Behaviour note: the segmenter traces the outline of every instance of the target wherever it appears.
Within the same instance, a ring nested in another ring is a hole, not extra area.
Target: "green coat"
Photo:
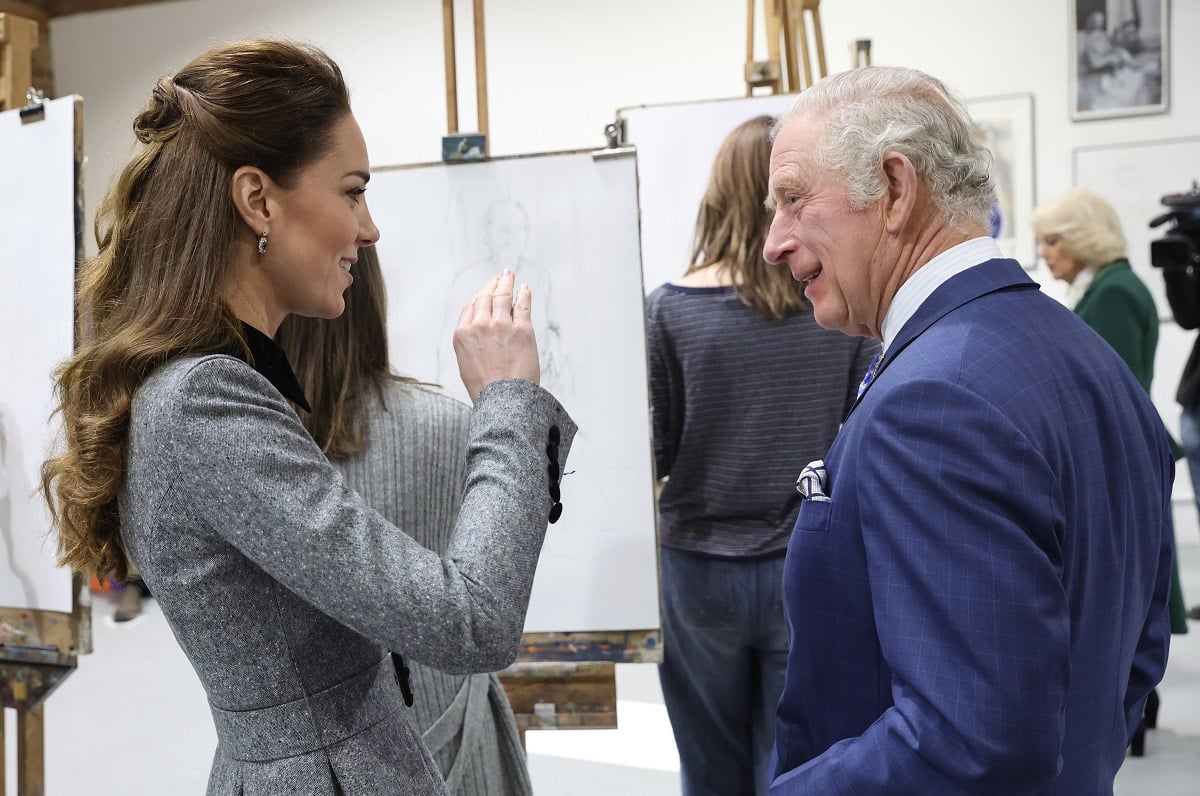
[[[1110,344],[1127,364],[1143,388],[1149,393],[1154,371],[1154,360],[1159,334],[1159,320],[1156,306],[1150,292],[1125,259],[1120,259],[1099,267],[1092,282],[1074,308],[1074,312]]]
[[[1157,308],[1149,291],[1132,269],[1127,259],[1122,258],[1100,267],[1089,286],[1074,308],[1075,313],[1106,340],[1128,365],[1143,388],[1149,393],[1153,376],[1155,355],[1159,333],[1159,321]],[[1176,556],[1173,566],[1172,589],[1169,603],[1172,633],[1187,633],[1186,608],[1179,581],[1178,561]],[[1172,438],[1171,445],[1177,461],[1183,456],[1182,450]]]

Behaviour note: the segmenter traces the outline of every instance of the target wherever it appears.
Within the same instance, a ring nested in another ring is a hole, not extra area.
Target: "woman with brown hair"
[[[346,310],[333,321],[290,315],[279,328],[279,342],[315,410],[302,418],[317,443],[343,475],[347,486],[357,491],[370,506],[399,528],[407,528],[415,540],[443,556],[450,543],[466,477],[470,408],[434,387],[395,374],[390,367],[386,322],[386,290],[375,246],[361,248],[354,268],[355,280],[345,294]],[[529,796],[532,788],[514,717],[501,683],[495,673],[449,674],[413,661],[411,668],[414,703],[411,717],[454,795]]]
[[[784,555],[800,504],[794,481],[806,463],[823,457],[856,396],[857,388],[880,344],[819,328],[788,269],[765,263],[762,252],[772,215],[765,209],[773,118],[761,115],[736,127],[720,147],[698,215],[691,266],[679,280],[656,289],[647,300],[656,473],[666,480],[658,503],[664,652],[660,678],[680,757],[684,794],[766,794],[772,775],[768,765],[774,737],[775,708],[783,685],[788,646],[780,589]]]
[[[289,313],[331,318],[341,314],[359,249],[379,238],[364,198],[369,172],[367,153],[340,70],[322,51],[286,41],[253,41],[220,46],[159,81],[133,128],[142,145],[119,174],[97,212],[98,256],[82,278],[79,306],[87,338],[56,375],[66,447],[43,466],[43,486],[59,538],[61,562],[80,572],[125,577],[132,563],[153,593],[207,692],[219,741],[208,786],[209,794],[426,794],[447,792],[430,754],[404,718],[408,676],[392,650],[449,671],[491,671],[509,664],[517,650],[539,550],[558,487],[547,468],[561,468],[575,428],[555,399],[540,388],[527,288],[514,295],[512,273],[496,276],[464,308],[454,336],[462,377],[473,402],[465,493],[446,554],[433,554],[368,507],[324,457],[291,406],[309,406],[286,358],[272,338]]]

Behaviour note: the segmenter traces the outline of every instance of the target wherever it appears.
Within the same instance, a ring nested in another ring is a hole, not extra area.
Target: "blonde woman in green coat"
[[[1149,393],[1153,376],[1155,354],[1159,335],[1159,317],[1154,300],[1144,283],[1133,271],[1127,256],[1126,243],[1117,214],[1110,204],[1092,191],[1075,187],[1054,200],[1036,208],[1031,219],[1038,243],[1038,252],[1054,277],[1069,283],[1068,297],[1075,297],[1074,312],[1110,344],[1127,364],[1144,389]],[[1172,634],[1187,633],[1187,614],[1179,577],[1177,556],[1173,566],[1172,588],[1169,603]],[[1158,705],[1157,693],[1152,693],[1148,700],[1145,722],[1133,739],[1132,750],[1137,757],[1143,753],[1144,729],[1155,725]],[[1172,440],[1177,461],[1183,456],[1183,450]]]

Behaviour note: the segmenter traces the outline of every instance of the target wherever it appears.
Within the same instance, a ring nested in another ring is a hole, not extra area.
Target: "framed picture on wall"
[[[991,236],[996,239],[1004,255],[1017,260],[1029,271],[1037,264],[1036,242],[1029,220],[1034,205],[1035,188],[1033,97],[1031,92],[966,100],[967,107],[980,132],[983,141],[993,155],[993,178],[996,185],[996,202],[993,206]]]
[[[1169,49],[1168,0],[1073,0],[1069,5],[1073,11],[1069,61],[1070,75],[1071,115],[1076,121],[1166,112],[1168,105]]]

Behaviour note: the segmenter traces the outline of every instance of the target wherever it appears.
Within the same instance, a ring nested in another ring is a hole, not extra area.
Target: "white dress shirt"
[[[918,268],[898,290],[885,314],[882,325],[882,347],[885,354],[898,333],[926,299],[941,285],[955,275],[970,268],[990,260],[1004,257],[996,241],[989,237],[977,237],[957,245],[937,255],[922,267]]]

